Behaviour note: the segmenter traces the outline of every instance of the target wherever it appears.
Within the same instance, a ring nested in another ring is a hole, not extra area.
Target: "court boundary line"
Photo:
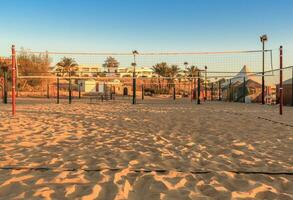
[[[40,167],[28,167],[6,166],[8,167],[3,166],[5,167],[0,167],[0,170],[11,170],[38,171],[47,171],[62,172],[66,171],[70,172],[71,171],[73,172],[78,171],[91,172],[112,171],[121,171],[125,169],[129,169],[130,172],[141,173],[150,173],[154,172],[158,173],[175,172],[181,173],[202,174],[219,173],[223,173],[246,174],[250,174],[271,175],[293,175],[293,172],[279,171],[274,172],[270,171],[254,171],[234,170],[202,170],[188,170],[186,171],[182,170],[162,169],[149,169],[121,168],[101,168],[93,169],[73,168],[60,168]]]

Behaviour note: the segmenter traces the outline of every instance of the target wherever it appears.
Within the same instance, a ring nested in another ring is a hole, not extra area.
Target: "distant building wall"
[[[283,86],[283,97],[284,97],[283,99],[284,105],[292,105],[292,85],[288,84],[284,85]],[[277,103],[279,103],[280,97],[279,89],[279,85],[277,85]]]

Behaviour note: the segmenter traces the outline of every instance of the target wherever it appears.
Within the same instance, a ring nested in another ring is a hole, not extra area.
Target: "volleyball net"
[[[133,94],[132,81],[134,76],[137,81],[136,91],[145,90],[147,96],[163,95],[174,94],[174,88],[176,89],[175,94],[181,95],[185,97],[191,96],[196,85],[196,79],[201,78],[206,88],[210,85],[206,82],[214,82],[223,79],[233,78],[234,76],[251,73],[256,75],[261,72],[263,67],[265,71],[273,71],[274,62],[273,50],[257,51],[202,52],[172,52],[150,53],[139,52],[119,53],[90,53],[50,52],[38,52],[21,50],[17,52],[17,64],[18,94],[23,95],[27,92],[32,95],[35,89],[38,92],[43,91],[41,96],[49,96],[48,91],[52,90],[51,94],[54,96],[57,92],[53,90],[55,87],[57,79],[61,82],[60,88],[64,90],[69,89],[66,84],[71,78],[71,90],[74,91],[80,90],[80,83],[82,92],[90,92],[91,89],[85,88],[86,85],[93,84],[93,80],[97,82],[96,91],[102,90],[102,86],[97,86],[104,84],[112,85],[115,92],[119,92],[123,95],[129,95]],[[262,66],[263,58],[266,65]],[[65,66],[70,63],[71,66]],[[92,91],[96,90],[92,88]]]
[[[280,77],[279,60],[279,50],[266,50],[215,52],[143,52],[109,53],[105,52],[99,53],[92,53],[52,52],[48,51],[42,52],[22,50],[16,52],[16,73],[17,79],[16,90],[18,97],[41,97],[67,99],[81,99],[99,93],[105,94],[104,98],[121,97],[126,97],[130,100],[135,98],[136,102],[142,102],[146,99],[158,98],[170,100],[210,101],[215,100],[243,102],[261,102],[264,98],[266,103],[278,103],[278,94],[277,89]],[[284,81],[291,78],[290,68],[284,70]]]

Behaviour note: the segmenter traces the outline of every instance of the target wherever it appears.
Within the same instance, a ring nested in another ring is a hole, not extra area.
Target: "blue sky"
[[[90,0],[25,0],[1,1],[0,21],[0,54],[8,55],[11,44],[39,51],[47,50],[52,51],[96,52],[105,51],[123,52],[135,49],[142,51],[216,51],[260,49],[259,36],[265,32],[269,38],[267,48],[277,49],[282,44],[285,49],[285,61],[287,65],[293,65],[293,22],[292,18],[293,0],[166,0],[102,0],[98,1]]]

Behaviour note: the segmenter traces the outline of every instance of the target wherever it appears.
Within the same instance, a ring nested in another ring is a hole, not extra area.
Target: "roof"
[[[247,81],[251,80],[252,81],[260,84],[261,82],[260,78],[256,76],[252,76],[254,73],[251,72],[249,68],[245,64],[242,69],[241,69],[239,73],[232,78],[231,77],[231,82],[232,84],[236,84],[238,82],[239,84],[243,82],[244,78],[245,78],[246,82]],[[230,80],[226,80],[226,81],[223,85],[223,87],[228,86],[230,84]]]
[[[232,83],[234,83],[238,81],[242,82],[245,77],[245,80],[251,80],[255,82],[259,83],[261,82],[258,77],[254,76],[252,76],[253,74],[249,68],[250,67],[248,67],[245,65],[244,65],[240,72],[235,76],[232,79]]]

